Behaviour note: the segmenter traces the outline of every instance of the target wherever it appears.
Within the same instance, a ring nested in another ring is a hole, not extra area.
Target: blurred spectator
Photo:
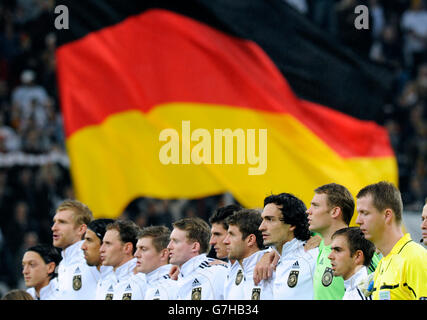
[[[286,2],[291,6],[293,7],[301,13],[303,14],[307,14],[308,12],[308,5],[306,0],[283,0]]]
[[[37,230],[36,224],[31,217],[30,218],[28,212],[29,210],[28,205],[24,202],[18,202],[15,207],[12,220],[10,221],[6,230],[5,231],[6,242],[11,251],[15,253],[21,247],[25,234],[30,231]]]
[[[34,71],[30,70],[24,70],[21,74],[21,85],[15,88],[12,92],[12,104],[15,111],[15,116],[19,118],[20,129],[26,129],[29,121],[32,117],[41,118],[46,118],[44,109],[48,102],[48,96],[46,90],[41,86],[36,84],[35,81],[36,75]]]
[[[409,9],[403,13],[401,20],[401,26],[404,33],[404,47],[405,61],[406,65],[414,69],[419,63],[427,61],[427,52],[426,54],[427,46],[427,10],[425,10],[425,5],[423,0],[411,0],[411,5]]]
[[[337,24],[336,13],[334,9],[333,9],[337,1],[338,0],[311,0],[311,13],[312,19],[315,23],[326,31],[332,36],[336,37],[338,32],[338,28]]]
[[[34,178],[33,171],[29,168],[22,168],[18,174],[18,180],[14,182],[17,183],[15,190],[15,196],[19,201],[23,201],[32,212],[36,207],[36,196],[34,188]]]
[[[378,0],[370,0],[369,3],[369,11],[372,18],[372,24],[371,22],[372,30],[372,35],[373,39],[378,39],[381,35],[382,32],[384,28],[385,21],[384,10],[382,6]]]
[[[370,56],[371,59],[382,63],[387,63],[391,65],[396,68],[402,65],[403,61],[403,57],[397,26],[392,24],[386,24],[383,28],[371,49]]]
[[[5,124],[4,117],[4,113],[0,112],[0,152],[3,153],[16,151],[20,149],[21,145],[21,137],[19,137],[13,129]]]
[[[19,24],[24,24],[29,21],[37,17],[41,12],[40,1],[38,0],[16,0],[16,6],[17,4],[15,15],[15,21]]]

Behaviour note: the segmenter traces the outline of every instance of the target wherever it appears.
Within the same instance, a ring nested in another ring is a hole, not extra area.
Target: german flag
[[[180,198],[195,198],[229,192],[245,207],[261,207],[265,197],[271,193],[290,192],[301,198],[308,205],[317,186],[332,182],[345,185],[354,194],[365,185],[385,179],[397,184],[397,165],[387,132],[381,125],[382,108],[390,91],[392,80],[387,70],[365,61],[337,43],[281,0],[237,0],[157,1],[69,0],[56,3],[67,6],[69,14],[69,29],[57,31],[60,43],[57,52],[58,80],[72,175],[77,198],[86,203],[97,217],[117,217],[132,200],[140,196],[169,199]]]

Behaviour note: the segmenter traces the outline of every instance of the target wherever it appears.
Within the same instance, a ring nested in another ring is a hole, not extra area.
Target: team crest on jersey
[[[128,292],[130,293],[124,293],[122,297],[122,300],[132,300],[132,293]]]
[[[260,300],[260,298],[261,288],[253,288],[251,298],[251,300]]]
[[[298,270],[292,270],[289,275],[287,283],[290,288],[292,288],[296,286],[297,285],[299,272]]]
[[[80,290],[82,286],[82,282],[81,275],[75,275],[73,276],[72,285],[74,290],[76,291]]]
[[[201,287],[197,287],[192,289],[191,300],[201,300],[201,293],[202,289]]]
[[[323,286],[327,287],[332,283],[333,279],[333,270],[331,268],[327,267],[324,272],[324,273],[322,277],[322,282]]]
[[[242,270],[239,270],[236,276],[235,283],[237,285],[239,285],[243,279],[243,274]]]
[[[113,294],[114,290],[112,285],[111,284],[107,291],[108,292],[110,292],[106,294],[105,300],[113,300]]]

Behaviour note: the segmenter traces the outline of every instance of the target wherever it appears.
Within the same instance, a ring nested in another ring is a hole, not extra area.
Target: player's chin
[[[361,230],[364,235],[365,239],[370,240],[372,239],[372,237],[366,229],[361,229]]]
[[[264,246],[270,246],[274,244],[271,240],[268,239],[264,239],[263,242]]]

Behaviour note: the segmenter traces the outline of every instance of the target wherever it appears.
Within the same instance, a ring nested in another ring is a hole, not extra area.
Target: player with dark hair
[[[134,277],[134,270],[136,266],[136,258],[133,256],[136,250],[137,237],[139,232],[139,227],[133,222],[129,220],[116,220],[114,223],[107,225],[105,234],[103,238],[103,242],[100,248],[100,256],[103,266],[113,266],[113,272],[104,280],[98,285],[96,297],[99,300],[143,300],[145,289],[145,279],[138,277]]]
[[[375,251],[375,247],[372,242],[371,242],[365,238],[363,232],[357,227],[350,227],[337,230],[332,236],[331,251],[328,257],[331,261],[331,265],[335,276],[342,277],[344,281],[345,291],[343,298],[343,300],[369,300],[373,298],[367,297],[358,287],[359,284],[368,278],[368,268]]]
[[[27,249],[22,260],[23,274],[26,286],[30,288],[26,291],[36,300],[53,300],[58,299],[58,288],[57,275],[55,270],[62,259],[60,252],[56,248],[51,245],[45,244],[39,244]]]
[[[262,222],[259,228],[263,235],[264,245],[272,246],[280,257],[277,265],[273,291],[274,299],[299,300],[313,299],[313,280],[315,264],[318,251],[317,248],[307,251],[303,250],[306,242],[310,237],[306,212],[306,206],[302,201],[293,195],[288,193],[282,193],[277,195],[272,195],[264,199],[264,209],[262,213]]]
[[[227,235],[224,240],[230,260],[236,260],[239,266],[239,271],[235,274],[229,275],[229,281],[230,285],[226,288],[224,295],[226,300],[269,300],[273,299],[273,293],[272,280],[265,280],[256,285],[253,280],[253,271],[257,262],[264,254],[264,248],[262,234],[259,229],[262,219],[259,211],[251,209],[243,209],[230,216],[225,220],[228,225]]]

